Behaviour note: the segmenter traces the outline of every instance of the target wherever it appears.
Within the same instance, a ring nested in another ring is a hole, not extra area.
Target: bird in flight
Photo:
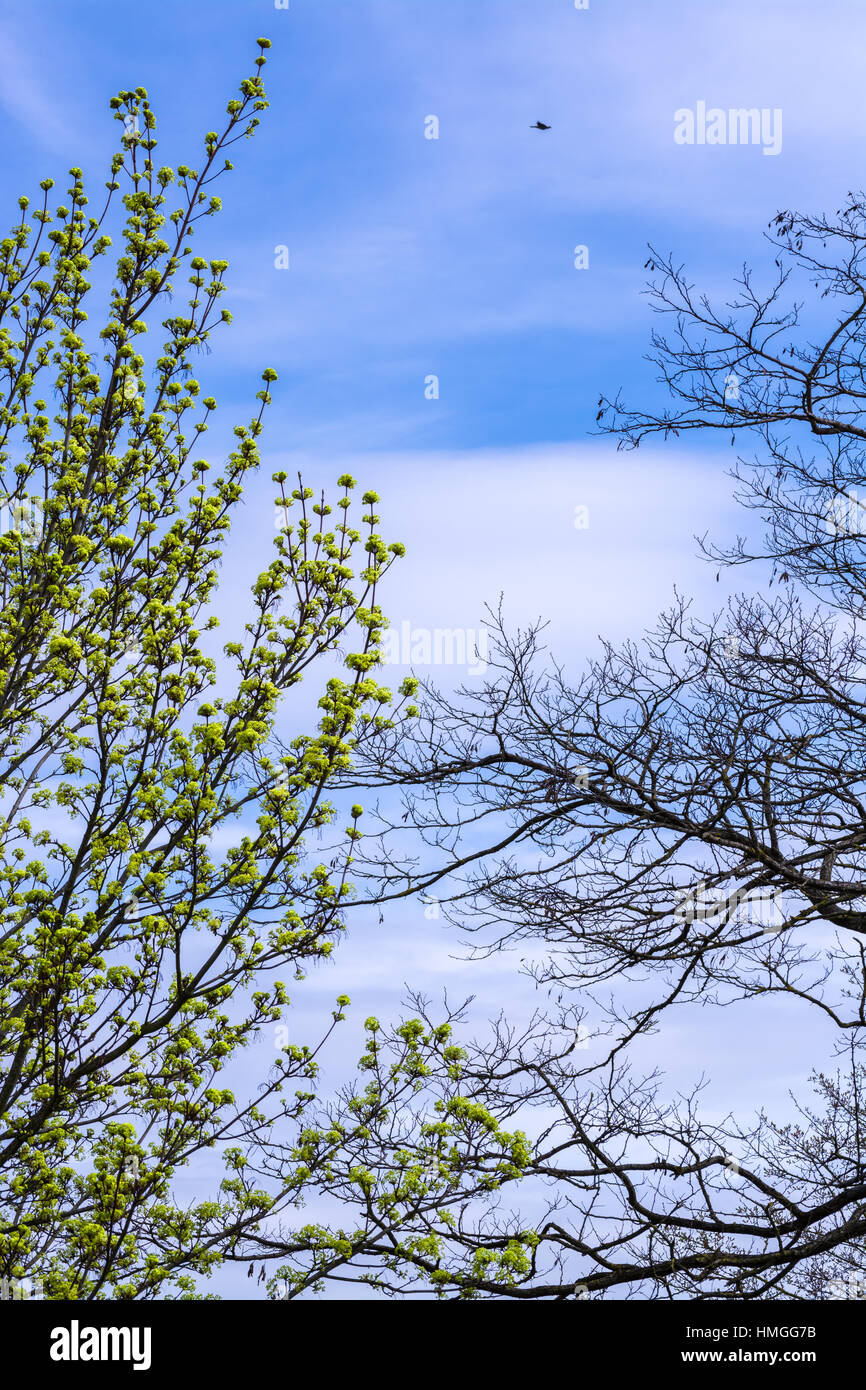
[[[530,126],[531,129],[547,130],[551,128],[550,125],[544,123],[538,120],[534,125]]]

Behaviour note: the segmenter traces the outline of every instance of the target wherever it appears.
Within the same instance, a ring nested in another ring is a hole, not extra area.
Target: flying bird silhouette
[[[533,125],[529,127],[532,129],[547,130],[551,128],[551,126],[540,121],[538,121]]]

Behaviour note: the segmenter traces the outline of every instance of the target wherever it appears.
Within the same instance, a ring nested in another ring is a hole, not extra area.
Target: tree
[[[336,857],[327,865],[304,853],[306,839],[338,816],[325,794],[363,722],[384,726],[389,695],[376,681],[380,582],[403,547],[381,541],[372,491],[356,524],[351,476],[340,477],[336,508],[275,473],[286,522],[276,538],[274,558],[254,582],[245,638],[214,648],[216,573],[245,482],[259,464],[258,441],[275,371],[264,370],[257,408],[213,482],[199,446],[217,405],[194,378],[194,360],[227,310],[219,308],[227,262],[193,254],[192,235],[220,206],[209,185],[231,164],[225,152],[253,132],[267,103],[260,74],[269,42],[261,38],[253,72],[229,104],[223,130],[205,135],[203,167],[155,168],[155,119],[145,90],[123,91],[110,103],[124,130],[99,217],[89,217],[82,172],[73,167],[67,202],[49,213],[50,178],[35,213],[22,196],[20,219],[0,246],[0,463],[7,489],[0,549],[0,785],[0,1274],[9,1284],[34,1277],[50,1299],[194,1297],[194,1273],[207,1273],[280,1194],[258,1191],[246,1176],[240,1144],[282,1116],[299,1116],[309,1102],[318,1046],[286,1046],[256,1098],[235,1098],[223,1075],[229,1063],[289,1003],[281,974],[328,955],[340,931],[360,807],[353,808]],[[88,328],[89,266],[108,254],[115,196],[121,188],[125,219],[108,314],[97,336]],[[280,698],[310,672],[322,685],[317,729],[286,741],[275,736]],[[224,1158],[226,1179],[209,1198],[184,1207],[174,1197],[173,1176],[196,1155],[210,1149]],[[138,341],[185,271],[192,289],[187,309],[164,318],[165,342],[150,371]],[[326,1033],[343,1017],[341,998]]]
[[[382,903],[432,891],[482,954],[528,942],[542,957],[529,971],[551,995],[551,1012],[520,1037],[501,1019],[488,1042],[457,1047],[416,1000],[414,1058],[405,1059],[405,1030],[371,1048],[372,1083],[321,1117],[334,1139],[321,1187],[357,1209],[354,1227],[283,1234],[284,1274],[292,1294],[334,1270],[347,1279],[365,1270],[384,1287],[434,1288],[453,1297],[590,1297],[791,1298],[866,1295],[866,1165],[864,1119],[866,756],[866,564],[858,489],[863,489],[866,203],[853,195],[833,220],[781,213],[770,226],[776,272],[766,292],[745,269],[734,302],[719,312],[670,260],[651,250],[653,308],[673,320],[673,334],[653,336],[654,359],[674,405],[660,413],[627,410],[619,397],[599,401],[602,427],[634,447],[649,434],[718,429],[758,435],[758,454],[734,467],[740,501],[765,517],[765,539],[703,549],[718,565],[756,565],[756,586],[707,619],[680,599],[641,642],[606,646],[575,686],[540,656],[539,629],[509,636],[500,615],[490,616],[495,652],[484,684],[448,697],[427,686],[412,734],[372,731],[353,775],[362,787],[387,789],[377,836],[365,838],[369,896]],[[814,1075],[815,1104],[797,1094],[798,1120],[705,1123],[699,1094],[666,1100],[660,1076],[635,1073],[635,1045],[690,1003],[709,1005],[722,1029],[732,1000],[752,1000],[768,1027],[772,996],[783,996],[809,1020],[831,1024],[839,1040],[838,1066]],[[402,790],[402,814],[392,811],[389,789]],[[530,1214],[505,1207],[524,1195]],[[418,1091],[399,1087],[408,1067]],[[379,1064],[390,1046],[397,1072]],[[461,1118],[477,1104],[473,1130]]]

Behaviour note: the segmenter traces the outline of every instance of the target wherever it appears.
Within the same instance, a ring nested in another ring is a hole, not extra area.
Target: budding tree
[[[201,446],[217,402],[202,392],[193,368],[214,324],[231,318],[220,306],[226,262],[194,254],[202,223],[220,209],[210,185],[231,164],[226,151],[253,132],[267,103],[261,77],[266,39],[261,50],[218,132],[206,134],[201,168],[155,166],[155,118],[144,88],[122,92],[111,104],[124,129],[101,210],[91,216],[81,170],[71,169],[67,199],[50,212],[48,178],[36,211],[21,197],[20,218],[0,245],[0,462],[7,495],[0,551],[0,1276],[39,1279],[47,1298],[192,1296],[194,1272],[207,1272],[281,1193],[259,1190],[247,1177],[240,1145],[280,1116],[298,1116],[308,1103],[317,1046],[286,1045],[254,1098],[233,1096],[225,1075],[230,1059],[288,1004],[284,977],[327,955],[341,929],[359,806],[342,820],[342,847],[327,865],[304,852],[306,838],[338,815],[326,787],[347,765],[358,726],[384,723],[388,695],[374,679],[380,630],[379,583],[403,547],[382,543],[373,493],[365,493],[359,517],[346,474],[335,506],[274,474],[287,521],[275,539],[273,558],[253,583],[244,637],[219,650],[214,640],[217,571],[245,484],[259,464],[258,441],[275,371],[265,370],[256,408],[214,478]],[[277,738],[280,697],[312,671],[322,691],[311,732]],[[178,1202],[172,1178],[200,1152],[215,1154],[225,1179],[194,1204]],[[107,313],[90,320],[90,266],[108,255],[115,219],[123,237]],[[161,353],[148,359],[141,338],[167,309]],[[185,308],[168,306],[181,281],[191,286]]]

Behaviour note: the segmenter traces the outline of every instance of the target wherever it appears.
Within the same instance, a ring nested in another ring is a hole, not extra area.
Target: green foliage
[[[451,1042],[451,1022],[434,1024],[424,1015],[409,1018],[385,1035],[376,1018],[366,1020],[367,1045],[358,1067],[367,1078],[365,1087],[349,1086],[332,1104],[307,1114],[294,1144],[284,1143],[276,1153],[271,1136],[252,1141],[248,1153],[251,1168],[265,1177],[277,1163],[282,1172],[291,1172],[297,1192],[312,1190],[340,1214],[354,1214],[354,1226],[310,1224],[281,1232],[281,1239],[260,1249],[253,1234],[235,1258],[273,1257],[276,1248],[287,1256],[268,1284],[270,1295],[283,1298],[324,1289],[330,1277],[364,1282],[385,1293],[407,1290],[466,1300],[478,1297],[480,1289],[517,1286],[530,1273],[539,1236],[530,1229],[487,1242],[473,1233],[467,1217],[479,1203],[488,1208],[501,1188],[524,1177],[535,1157],[525,1132],[505,1125],[479,1094],[479,1079],[466,1051]]]
[[[338,855],[326,865],[308,860],[305,838],[336,818],[323,793],[334,774],[348,767],[356,730],[385,723],[389,694],[374,679],[383,620],[376,588],[402,547],[384,545],[376,530],[375,493],[364,493],[365,512],[353,522],[353,479],[343,476],[335,524],[325,500],[275,474],[289,521],[275,542],[275,556],[254,583],[245,640],[227,644],[220,664],[208,651],[218,566],[245,482],[259,464],[258,441],[276,372],[265,369],[257,407],[216,478],[199,451],[216,405],[194,376],[194,359],[229,312],[220,308],[227,262],[192,254],[197,225],[220,209],[210,185],[230,164],[225,151],[253,132],[267,103],[261,77],[266,39],[252,75],[242,82],[221,133],[207,133],[201,169],[155,167],[155,119],[144,88],[121,92],[110,104],[124,129],[99,216],[90,216],[81,170],[73,168],[66,203],[49,212],[50,178],[34,213],[22,197],[20,219],[0,245],[0,464],[8,516],[25,517],[0,539],[0,1275],[38,1275],[49,1298],[195,1296],[192,1274],[206,1274],[279,1197],[249,1182],[239,1141],[281,1116],[302,1115],[316,1070],[314,1049],[285,1047],[255,1102],[236,1100],[222,1075],[234,1054],[277,1020],[288,1001],[283,982],[266,976],[328,955],[339,931],[359,807]],[[317,729],[281,745],[274,733],[280,697],[323,659],[328,665]],[[88,328],[88,272],[113,244],[107,230],[120,189],[125,216],[107,317],[99,331]],[[191,1157],[223,1150],[227,1174],[212,1200],[179,1206],[172,1181]],[[163,319],[163,347],[150,363],[140,347],[150,318],[179,287],[179,276],[191,286],[188,300]]]

